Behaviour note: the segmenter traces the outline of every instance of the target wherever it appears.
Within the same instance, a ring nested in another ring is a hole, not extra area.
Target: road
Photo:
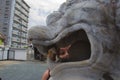
[[[43,73],[47,68],[47,67],[46,63],[38,62],[39,61],[35,62],[37,61],[33,62],[28,61],[30,62],[26,61],[20,61],[16,62],[15,60],[15,62],[4,64],[4,61],[3,63],[2,61],[3,64],[0,65],[0,76],[2,79],[3,80],[41,80],[41,77]],[[0,62],[1,63],[1,60]]]

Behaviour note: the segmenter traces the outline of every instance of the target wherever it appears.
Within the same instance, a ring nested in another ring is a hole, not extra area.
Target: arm
[[[41,80],[48,80],[50,76],[50,70],[48,68],[44,73]]]

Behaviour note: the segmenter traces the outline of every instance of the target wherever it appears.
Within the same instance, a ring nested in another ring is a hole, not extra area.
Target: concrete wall
[[[6,48],[5,50],[4,48],[3,59],[7,60],[8,48]]]
[[[2,52],[3,54],[2,48],[0,48],[0,60],[2,60]]]
[[[25,49],[18,49],[12,48],[14,49],[9,48],[11,49],[7,48],[0,48],[0,60],[27,60],[27,50]]]
[[[24,49],[20,49],[22,50],[15,50],[15,54],[14,59],[17,60],[27,60],[27,51]]]
[[[27,60],[34,60],[34,50],[33,49],[29,47],[27,50]]]
[[[7,58],[8,49],[7,48],[3,49],[5,48],[0,48],[0,60],[6,60]]]

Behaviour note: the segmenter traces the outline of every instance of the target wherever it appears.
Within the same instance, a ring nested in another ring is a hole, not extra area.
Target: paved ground
[[[28,62],[22,61],[0,61],[0,76],[2,79],[3,80],[41,80],[41,77],[43,73],[47,67],[46,63],[36,62],[37,61],[33,62],[30,62],[26,61]]]

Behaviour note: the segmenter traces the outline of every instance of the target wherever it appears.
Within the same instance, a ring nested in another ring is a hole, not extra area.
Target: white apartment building
[[[29,10],[30,8],[28,4],[23,0],[0,0],[0,32],[6,37],[5,44],[7,46],[15,48],[23,48],[27,46],[27,30],[28,26]]]

